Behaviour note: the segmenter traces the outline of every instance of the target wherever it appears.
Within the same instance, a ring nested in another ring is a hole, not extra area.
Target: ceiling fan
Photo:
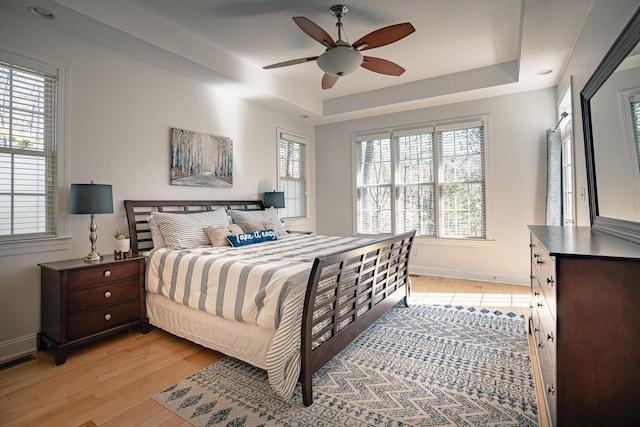
[[[335,41],[328,33],[312,21],[304,17],[293,17],[294,22],[309,36],[326,47],[326,51],[320,55],[286,61],[262,67],[265,69],[269,69],[316,61],[320,69],[325,73],[322,79],[322,89],[332,88],[339,78],[353,72],[360,66],[371,71],[387,75],[398,76],[404,73],[405,69],[394,63],[384,59],[362,55],[362,51],[387,45],[402,39],[416,30],[409,22],[384,27],[368,34],[351,44],[346,41],[342,40],[342,29],[343,25],[341,20],[349,10],[346,5],[334,5],[328,11],[337,18],[336,26],[339,40]]]

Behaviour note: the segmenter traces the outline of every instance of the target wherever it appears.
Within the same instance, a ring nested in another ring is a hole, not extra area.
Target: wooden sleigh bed
[[[415,231],[376,240],[359,241],[351,247],[328,251],[308,259],[308,267],[295,277],[302,278],[300,295],[288,299],[300,299],[299,303],[284,304],[282,310],[295,311],[289,318],[293,332],[283,338],[279,331],[268,331],[255,324],[237,322],[187,307],[156,294],[147,293],[147,314],[151,324],[164,330],[267,370],[271,381],[272,373],[280,369],[295,369],[295,382],[301,382],[304,406],[313,404],[312,375],[390,308],[404,299],[405,305],[410,292],[409,259]],[[125,205],[133,253],[157,254],[164,249],[154,250],[148,219],[153,212],[165,212],[187,214],[206,212],[224,208],[228,210],[251,211],[265,210],[262,201],[142,201],[126,200]],[[291,353],[290,359],[274,369],[272,361],[277,344]],[[282,239],[285,243],[296,240],[305,246],[305,238],[322,238],[327,236],[307,236],[293,234]],[[165,249],[164,258],[170,258],[171,253]],[[148,258],[146,267],[149,271],[152,258]],[[293,391],[288,394],[277,393],[286,399]],[[255,346],[257,350],[244,350]]]

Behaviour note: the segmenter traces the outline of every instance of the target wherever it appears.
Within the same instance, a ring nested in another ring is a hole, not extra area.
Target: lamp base
[[[94,262],[103,260],[103,256],[98,253],[94,250],[93,250],[83,258],[84,261],[89,262]]]

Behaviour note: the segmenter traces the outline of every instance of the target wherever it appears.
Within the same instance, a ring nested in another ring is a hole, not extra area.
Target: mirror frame
[[[640,223],[621,219],[600,216],[598,204],[594,150],[594,146],[591,117],[591,99],[640,41],[640,7],[624,28],[594,72],[580,93],[582,113],[586,164],[587,181],[589,202],[590,220],[592,228],[633,242],[640,243]]]

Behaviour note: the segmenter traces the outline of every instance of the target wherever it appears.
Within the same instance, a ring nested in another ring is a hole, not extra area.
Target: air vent
[[[0,364],[0,371],[19,365],[36,359],[35,355],[30,354],[12,360],[1,363]]]

